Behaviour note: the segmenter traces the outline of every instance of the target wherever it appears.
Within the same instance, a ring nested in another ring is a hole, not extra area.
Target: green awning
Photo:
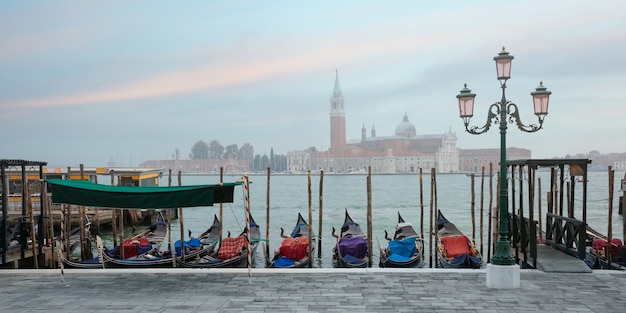
[[[127,186],[118,186],[104,185],[84,180],[73,180],[47,179],[48,191],[52,193],[52,203],[58,203],[98,207],[137,209],[194,207],[201,206],[211,206],[215,203],[233,203],[234,187],[243,183],[234,182],[211,185],[202,185],[159,187]]]

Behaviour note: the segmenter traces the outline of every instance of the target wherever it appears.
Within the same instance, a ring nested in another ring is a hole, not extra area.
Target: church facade
[[[419,168],[426,169],[434,168],[439,173],[459,172],[459,150],[456,145],[457,139],[456,134],[451,131],[441,134],[435,134],[425,135],[417,134],[415,126],[410,122],[406,112],[395,130],[395,134],[384,136],[377,136],[374,126],[370,131],[371,135],[367,136],[367,130],[364,124],[361,130],[361,141],[348,143],[346,139],[346,123],[345,104],[337,72],[330,103],[330,148],[326,151],[292,151],[287,153],[288,171],[294,173],[323,170],[332,173],[366,173],[369,166],[374,174],[398,174],[419,172]]]

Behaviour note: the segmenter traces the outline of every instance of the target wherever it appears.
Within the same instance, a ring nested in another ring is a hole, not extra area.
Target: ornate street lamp
[[[474,99],[476,95],[472,93],[466,84],[457,96],[458,100],[460,117],[462,118],[467,132],[476,135],[487,132],[492,124],[499,124],[501,139],[500,144],[500,186],[499,193],[500,197],[499,204],[500,210],[498,238],[495,252],[491,262],[495,265],[515,265],[515,259],[511,253],[508,235],[509,230],[508,209],[508,190],[507,181],[506,146],[507,114],[509,123],[515,123],[519,129],[525,132],[535,132],[541,129],[544,119],[548,112],[548,102],[551,92],[544,87],[542,82],[531,94],[533,98],[535,114],[538,118],[538,124],[525,125],[521,122],[517,105],[507,100],[505,96],[506,82],[510,77],[511,65],[513,57],[503,47],[501,52],[494,59],[496,63],[497,75],[502,91],[502,97],[500,101],[493,104],[489,107],[487,121],[483,127],[469,126],[470,119],[473,115]]]

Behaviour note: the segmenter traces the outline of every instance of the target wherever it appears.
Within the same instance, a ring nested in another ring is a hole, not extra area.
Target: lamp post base
[[[486,268],[486,285],[488,288],[507,289],[516,289],[520,288],[520,267],[517,265],[496,265],[489,263]]]

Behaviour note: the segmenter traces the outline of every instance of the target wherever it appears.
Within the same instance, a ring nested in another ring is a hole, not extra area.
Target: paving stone
[[[485,270],[436,271],[425,269],[410,269],[399,272],[378,269],[352,271],[333,269],[274,271],[262,269],[253,270],[250,280],[246,270],[205,271],[197,270],[150,270],[146,269],[108,270],[66,270],[63,282],[58,270],[0,270],[0,306],[2,312],[168,312],[296,312],[455,312],[461,310],[465,312],[620,312],[626,305],[626,273],[610,271],[596,271],[589,273],[548,273],[532,270],[521,270],[520,289],[500,290],[486,287]],[[589,299],[603,299],[591,303]]]

